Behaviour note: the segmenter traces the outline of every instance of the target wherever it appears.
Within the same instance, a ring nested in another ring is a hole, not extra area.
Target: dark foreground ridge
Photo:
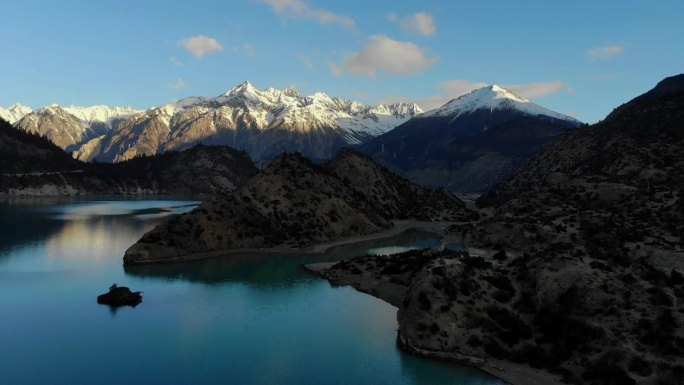
[[[536,383],[531,379],[508,378],[508,374],[523,367],[530,373],[549,376],[539,384],[562,382],[578,384],[684,384],[684,177],[684,75],[666,79],[651,92],[620,107],[600,123],[570,131],[507,181],[479,199],[482,218],[478,223],[452,226],[452,232],[463,234],[469,255],[442,251],[423,251],[389,257],[378,257],[342,263],[322,273],[335,284],[350,284],[398,305],[399,343],[409,351],[428,356],[462,362],[481,367],[503,368],[499,376],[517,384]]]
[[[199,145],[182,152],[170,152],[153,156],[143,156],[115,164],[101,163],[87,163],[78,161],[45,138],[16,129],[0,119],[0,195],[17,196],[74,195],[161,195],[194,196],[229,193],[241,185],[258,171],[246,153],[228,147]]]
[[[140,241],[127,250],[123,261],[128,264],[156,263],[186,261],[210,257],[222,252],[236,249],[281,247],[293,249],[345,238],[376,233],[392,226],[391,219],[410,219],[424,221],[466,221],[474,218],[474,214],[466,208],[463,202],[445,190],[432,191],[411,183],[395,175],[366,156],[352,150],[340,150],[336,157],[323,165],[314,164],[298,153],[282,155],[232,194],[216,197],[192,211],[156,228],[143,236]]]

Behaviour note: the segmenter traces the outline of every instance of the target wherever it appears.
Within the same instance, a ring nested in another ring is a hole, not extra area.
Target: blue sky
[[[403,1],[248,0],[191,2],[115,1],[25,1],[2,4],[3,16],[0,33],[4,37],[0,65],[0,107],[19,102],[37,108],[51,103],[85,105],[103,104],[148,108],[188,96],[215,96],[248,79],[258,88],[296,86],[302,93],[322,92],[370,103],[412,99],[428,109],[482,84],[505,85],[542,105],[591,123],[601,119],[618,105],[647,90],[664,77],[684,72],[684,50],[682,46],[684,1],[664,1]]]

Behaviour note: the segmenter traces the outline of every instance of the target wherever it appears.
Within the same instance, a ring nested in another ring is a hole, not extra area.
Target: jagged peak
[[[301,95],[296,87],[292,86],[290,86],[281,91],[281,92],[287,96],[299,98]]]
[[[374,110],[384,110],[391,114],[398,115],[404,115],[408,114],[413,115],[417,115],[423,113],[423,110],[414,102],[395,102],[387,104],[380,104],[375,107]]]
[[[8,110],[12,111],[16,110],[21,111],[27,111],[25,110],[31,111],[32,109],[30,106],[24,105],[20,103],[15,103],[9,107],[8,106]]]
[[[225,93],[224,92],[224,96],[233,96],[239,94],[249,93],[256,92],[260,92],[247,80],[237,86],[234,87],[229,90]]]

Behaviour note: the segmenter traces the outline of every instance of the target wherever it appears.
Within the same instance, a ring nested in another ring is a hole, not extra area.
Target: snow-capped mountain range
[[[57,104],[53,104],[34,111],[24,105],[17,109],[16,104],[6,111],[14,113],[11,119],[6,120],[23,130],[44,136],[67,151],[77,150],[82,144],[93,138],[115,129],[117,123],[142,111],[120,107],[112,108],[104,106],[81,107],[77,106],[61,107]]]
[[[12,107],[8,110],[0,110],[19,128],[46,136],[61,147],[83,160],[120,161],[140,155],[150,155],[170,150],[182,150],[198,143],[227,145],[247,151],[256,161],[267,160],[284,151],[299,151],[310,157],[321,159],[331,157],[340,147],[359,144],[390,130],[423,111],[415,104],[409,103],[371,106],[319,92],[309,96],[301,95],[295,88],[258,90],[250,82],[245,82],[216,97],[192,97],[143,111],[126,108],[101,106],[85,107],[61,107],[54,104],[32,112]]]
[[[12,124],[13,124],[25,116],[33,111],[30,107],[17,103],[6,109],[1,107],[0,108],[0,118]]]

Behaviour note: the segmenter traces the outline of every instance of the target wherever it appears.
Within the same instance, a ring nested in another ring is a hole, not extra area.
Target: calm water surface
[[[251,254],[188,264],[123,268],[122,253],[145,232],[171,216],[192,209],[198,202],[179,200],[142,200],[118,201],[0,200],[0,384],[415,384],[497,384],[501,383],[465,368],[422,359],[403,353],[396,347],[396,309],[386,303],[347,287],[335,288],[304,270],[301,264],[434,245],[439,241],[429,233],[411,232],[390,239],[337,248],[322,256]],[[96,303],[95,298],[114,283],[144,291],[144,301],[139,307],[114,310]]]

